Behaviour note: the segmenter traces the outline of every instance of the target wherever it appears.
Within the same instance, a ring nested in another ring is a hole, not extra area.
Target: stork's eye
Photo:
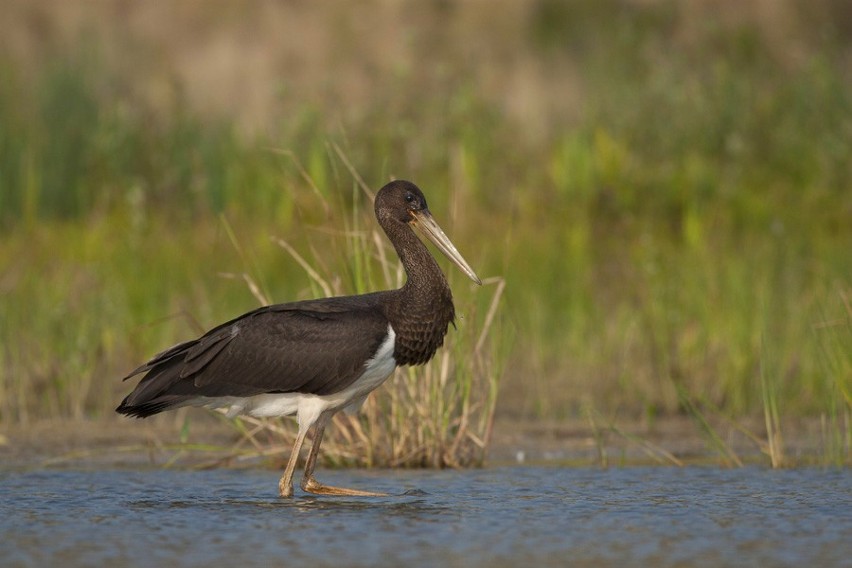
[[[411,203],[413,203],[415,200],[415,196],[412,194],[409,193],[405,195],[405,198],[406,202]]]

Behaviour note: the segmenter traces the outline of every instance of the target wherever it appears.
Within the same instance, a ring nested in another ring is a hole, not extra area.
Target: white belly
[[[256,417],[275,417],[297,414],[300,425],[310,425],[324,412],[330,410],[336,411],[351,406],[360,407],[368,394],[380,386],[392,373],[397,365],[394,356],[395,332],[389,324],[387,335],[373,357],[366,362],[364,372],[352,385],[337,393],[326,395],[318,395],[302,393],[288,393],[264,394],[247,397],[236,397],[206,398],[198,401],[198,405],[207,407],[226,408],[228,417],[244,414]]]

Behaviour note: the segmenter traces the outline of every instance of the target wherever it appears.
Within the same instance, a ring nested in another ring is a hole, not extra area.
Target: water
[[[209,566],[213,565],[314,566],[624,566],[852,566],[852,475],[849,470],[800,469],[780,472],[762,469],[672,468],[578,469],[518,467],[465,471],[320,471],[318,477],[326,483],[398,493],[414,490],[415,494],[388,498],[314,497],[300,494],[289,500],[276,497],[278,475],[273,471],[49,470],[0,473],[0,566]]]

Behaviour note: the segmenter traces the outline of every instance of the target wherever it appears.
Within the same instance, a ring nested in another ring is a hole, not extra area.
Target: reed
[[[683,386],[678,386],[678,394],[686,413],[694,422],[698,431],[705,437],[707,445],[717,453],[721,464],[727,467],[741,467],[745,464],[738,454],[731,445],[727,443],[716,427],[711,423],[706,414],[692,398]]]
[[[785,462],[783,437],[781,431],[781,424],[778,403],[777,388],[772,378],[771,370],[767,370],[766,365],[762,360],[768,356],[763,348],[762,353],[760,371],[760,378],[766,433],[766,452],[770,458],[771,468],[782,468]]]
[[[821,445],[823,449],[822,459],[824,463],[835,465],[848,465],[852,448],[852,295],[849,288],[841,287],[836,291],[835,301],[825,303],[829,307],[820,322],[814,325],[813,329],[822,353],[821,360],[824,366],[824,377],[829,384],[831,393],[825,410],[820,418]]]

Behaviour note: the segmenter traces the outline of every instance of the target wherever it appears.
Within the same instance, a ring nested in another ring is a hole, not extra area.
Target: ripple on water
[[[65,566],[117,563],[133,565],[195,565],[242,562],[254,565],[304,562],[311,566],[448,565],[561,565],[569,558],[576,564],[610,565],[637,564],[704,566],[753,564],[840,565],[852,555],[852,478],[848,470],[805,469],[775,472],[762,469],[671,468],[577,469],[527,467],[460,471],[322,471],[321,479],[327,483],[390,492],[397,496],[376,498],[306,496],[300,493],[293,500],[276,497],[277,473],[266,471],[56,471],[8,472],[0,474],[0,555],[5,565],[38,566],[60,562]]]

